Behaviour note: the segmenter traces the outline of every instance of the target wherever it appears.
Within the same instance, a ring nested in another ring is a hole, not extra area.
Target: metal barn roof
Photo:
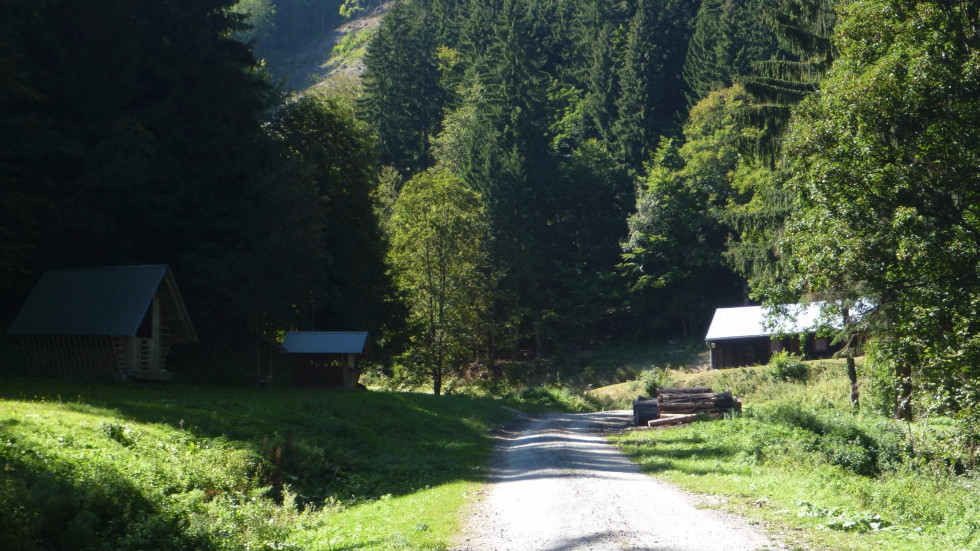
[[[365,352],[369,332],[287,332],[281,347],[288,353],[303,354],[361,354]]]
[[[815,330],[818,324],[821,306],[818,302],[805,305],[793,304],[785,306],[786,315],[777,317],[771,316],[772,310],[761,306],[725,308],[717,308],[705,339],[707,341],[741,338],[760,337],[767,337],[780,334],[796,334]]]
[[[53,270],[45,272],[7,330],[9,335],[88,335],[135,336],[158,289],[166,278],[169,297],[181,318],[185,340],[196,341],[196,335],[166,265],[140,265],[130,266]]]

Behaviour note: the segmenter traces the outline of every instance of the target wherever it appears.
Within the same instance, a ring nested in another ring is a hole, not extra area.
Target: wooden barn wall
[[[344,372],[346,359],[344,357],[321,355],[296,355],[290,358],[291,366],[291,382],[298,386],[314,386],[318,387],[345,386]]]
[[[770,338],[734,339],[714,342],[711,350],[712,366],[716,369],[739,367],[766,363],[770,356],[769,348]]]
[[[111,337],[103,336],[29,336],[22,339],[24,350],[32,370],[39,374],[72,377],[87,377],[114,376],[116,372],[116,357]]]
[[[832,338],[826,338],[826,350],[817,350],[816,343],[817,339],[816,335],[809,335],[801,345],[800,337],[789,337],[778,340],[773,340],[768,337],[760,337],[714,341],[711,350],[712,368],[719,369],[768,364],[774,353],[780,350],[785,350],[791,353],[804,355],[806,359],[812,359],[831,358],[843,348],[841,344],[831,344]]]

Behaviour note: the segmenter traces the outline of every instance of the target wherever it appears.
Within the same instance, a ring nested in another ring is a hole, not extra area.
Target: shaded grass
[[[459,509],[483,480],[483,464],[492,448],[487,430],[511,418],[502,401],[455,396],[298,389],[224,389],[183,386],[108,385],[8,380],[0,389],[0,549],[217,549],[315,547],[326,549],[442,549],[456,529]]]
[[[638,343],[627,341],[613,341],[589,348],[564,350],[557,353],[553,359],[554,368],[562,379],[578,386],[590,385],[599,386],[635,379],[643,371],[655,366],[660,367],[690,368],[706,362],[707,352],[703,339],[687,339],[689,340],[665,341],[660,340]]]

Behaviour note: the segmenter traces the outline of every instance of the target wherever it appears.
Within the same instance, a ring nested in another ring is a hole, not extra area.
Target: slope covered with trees
[[[6,31],[0,55],[4,62],[0,88],[0,167],[3,185],[0,201],[0,303],[6,325],[41,271],[47,268],[169,262],[177,275],[196,326],[206,342],[238,343],[248,333],[267,333],[287,327],[346,327],[347,322],[376,331],[399,320],[391,304],[391,284],[385,272],[383,239],[372,210],[374,155],[369,134],[349,110],[334,101],[311,99],[285,104],[264,77],[249,48],[231,36],[245,26],[226,0],[196,2],[187,6],[154,2],[102,2],[82,7],[63,1],[16,1],[4,3],[0,16]]]

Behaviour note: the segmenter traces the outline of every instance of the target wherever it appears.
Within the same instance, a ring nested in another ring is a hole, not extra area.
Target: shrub
[[[617,369],[614,377],[615,383],[621,383],[636,380],[640,377],[641,373],[640,368],[633,366],[624,366]]]
[[[786,351],[780,351],[772,356],[769,364],[771,368],[770,375],[774,380],[792,382],[805,382],[809,376],[809,368],[803,361],[802,356],[792,354]]]
[[[868,354],[861,386],[861,404],[863,409],[887,416],[893,415],[895,411],[897,382],[894,375],[894,366],[877,346],[872,343],[866,347]]]
[[[670,385],[669,366],[661,369],[651,365],[651,369],[643,373],[641,380],[645,391],[648,396],[656,396],[659,389]]]

